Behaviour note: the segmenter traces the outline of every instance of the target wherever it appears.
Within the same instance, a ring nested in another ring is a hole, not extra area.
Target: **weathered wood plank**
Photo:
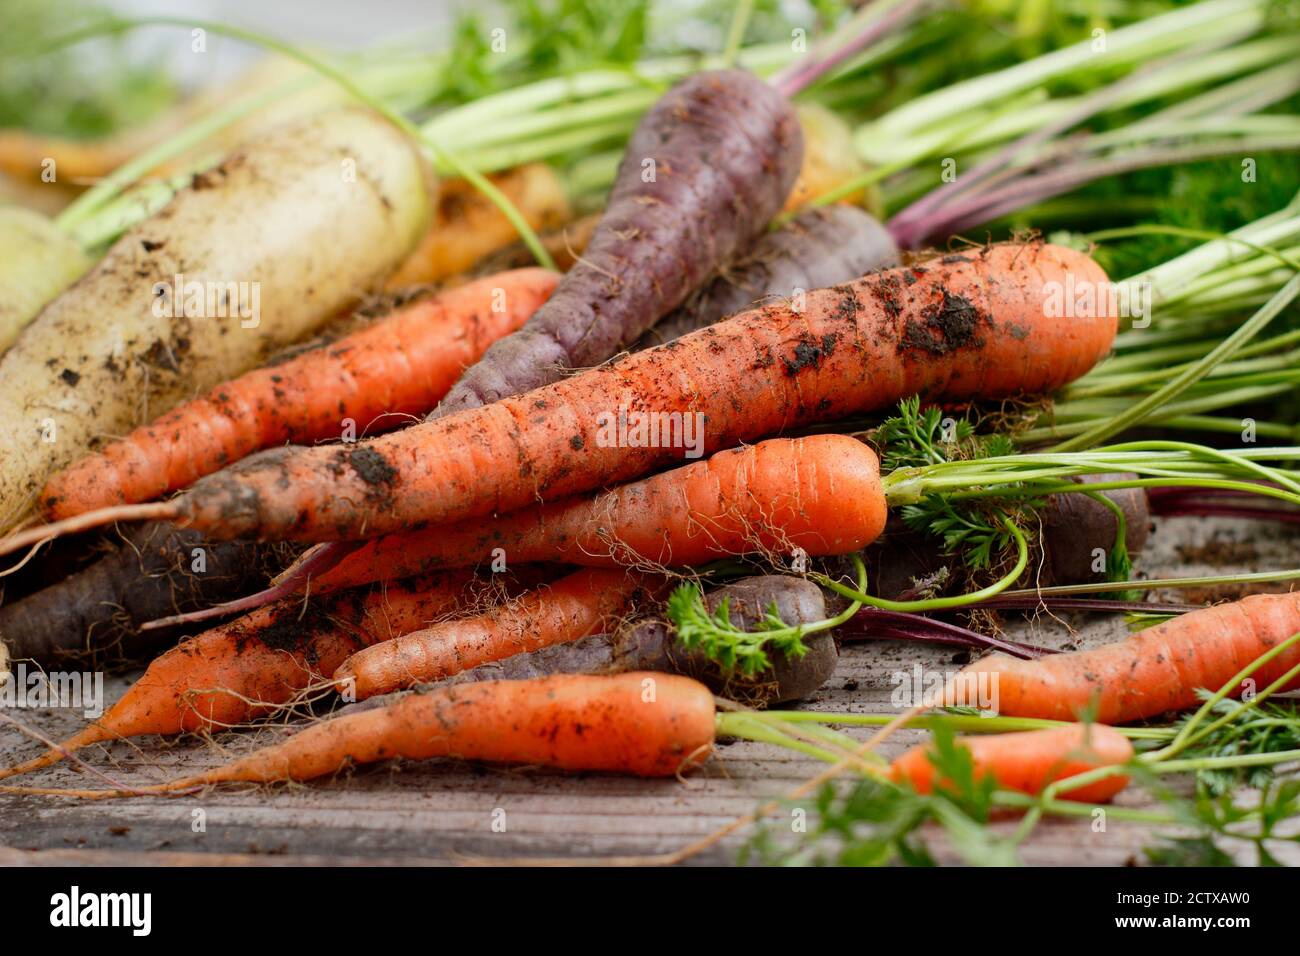
[[[0,865],[106,864],[217,865],[427,864],[489,859],[569,857],[592,861],[669,853],[794,787],[822,768],[815,760],[762,745],[739,742],[720,746],[715,760],[685,781],[652,781],[479,766],[443,761],[359,769],[337,779],[301,786],[239,791],[222,790],[180,799],[131,799],[97,804],[0,794]],[[1141,568],[1152,577],[1294,566],[1300,537],[1265,525],[1251,526],[1220,521],[1184,520],[1159,524]],[[806,708],[892,714],[893,674],[919,663],[928,668],[956,668],[966,659],[961,652],[888,643],[847,644],[835,675]],[[1024,862],[1039,865],[1119,865],[1142,862],[1142,847],[1153,839],[1147,827],[1110,821],[1104,832],[1094,832],[1091,819],[1045,821],[1022,848]],[[148,739],[86,750],[86,760],[126,784],[142,784],[219,762],[223,755],[212,742],[191,739],[170,744]],[[1041,615],[1008,628],[1009,637],[1058,646],[1096,644],[1124,635],[1124,622],[1070,615],[1060,619]],[[75,712],[22,710],[14,715],[48,736],[63,736],[81,725]],[[99,786],[65,765],[23,781],[42,786]],[[271,729],[219,738],[225,753],[240,753],[278,732]],[[36,747],[9,726],[0,726],[0,755],[30,754]],[[696,858],[697,864],[733,862],[740,839],[732,839]],[[888,756],[921,737],[905,731],[882,748]],[[941,859],[956,859],[938,833],[933,845]],[[1120,805],[1143,806],[1142,794],[1128,791]],[[1283,847],[1278,855],[1300,864],[1300,848]],[[109,680],[110,698],[122,693],[123,679]],[[999,832],[1010,832],[1014,819],[993,824]],[[863,740],[871,730],[854,727],[848,733]]]

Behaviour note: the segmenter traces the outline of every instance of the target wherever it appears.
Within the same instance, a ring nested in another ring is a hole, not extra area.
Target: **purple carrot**
[[[696,73],[671,88],[643,117],[628,143],[603,215],[581,256],[545,305],[517,332],[493,344],[479,362],[469,368],[429,416],[436,419],[559,381],[569,369],[598,365],[628,347],[717,272],[747,253],[785,202],[803,164],[803,134],[790,98],[916,15],[929,0],[891,0],[854,16],[805,62],[784,72],[770,84],[739,68]]]
[[[676,85],[655,104],[638,125],[627,148],[603,217],[578,263],[566,275],[548,302],[517,332],[493,344],[476,365],[471,366],[429,417],[442,417],[558,381],[566,370],[600,364],[628,345],[679,304],[718,269],[746,251],[781,208],[802,166],[803,134],[790,101],[754,75],[738,69],[697,73]]]
[[[839,659],[835,641],[830,633],[821,632],[806,638],[807,652],[798,658],[772,654],[770,670],[751,677],[726,672],[698,652],[686,652],[676,645],[673,627],[660,619],[646,619],[613,633],[598,634],[479,665],[437,683],[441,685],[496,680],[523,680],[563,673],[608,674],[635,670],[679,673],[700,680],[722,695],[756,707],[800,699],[816,691],[831,676]],[[773,603],[786,625],[811,624],[826,617],[824,595],[812,581],[785,575],[769,575],[737,579],[705,595],[705,606],[714,613],[725,598],[733,625],[745,629],[756,629]],[[346,707],[348,713],[382,705],[384,695]]]
[[[54,670],[74,664],[114,665],[148,659],[177,637],[176,632],[144,634],[143,623],[168,613],[211,604],[257,585],[284,556],[284,549],[261,547],[245,542],[210,542],[198,531],[181,530],[167,524],[149,523],[133,531],[126,540],[93,564],[19,600],[0,606],[0,637],[12,660],[30,659]]]
[[[876,218],[857,207],[842,205],[807,210],[779,229],[762,236],[749,251],[642,336],[633,347],[634,351],[668,342],[709,325],[768,296],[790,297],[800,290],[806,291],[841,284],[896,262],[900,251],[888,231]]]
[[[308,587],[312,577],[329,571],[350,554],[362,546],[362,542],[333,542],[328,545],[319,545],[309,550],[296,561],[285,575],[269,587],[257,592],[199,610],[193,610],[151,620],[141,625],[139,629],[143,631],[199,622],[218,617],[247,612],[259,607],[287,597]]]

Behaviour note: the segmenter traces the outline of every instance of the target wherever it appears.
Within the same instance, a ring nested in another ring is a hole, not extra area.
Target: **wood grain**
[[[326,782],[258,790],[221,790],[179,799],[137,798],[98,804],[0,794],[0,865],[271,865],[380,864],[403,865],[567,858],[582,862],[669,853],[798,785],[822,767],[815,761],[765,745],[742,742],[723,745],[709,765],[682,782],[565,775],[535,769],[476,766],[447,761],[366,767]],[[1225,565],[1208,563],[1220,551],[1239,559],[1228,570],[1259,570],[1294,566],[1300,538],[1271,526],[1181,518],[1159,524],[1140,568],[1150,577],[1212,573]],[[964,658],[956,651],[888,643],[846,645],[836,674],[806,708],[890,713],[891,675],[921,662],[926,667],[957,667]],[[268,730],[170,742],[152,738],[85,751],[86,761],[126,784],[152,781],[217,762],[280,730]],[[1084,819],[1046,821],[1021,848],[1024,863],[1038,865],[1124,865],[1144,862],[1142,848],[1154,839],[1148,827],[1112,821],[1100,834]],[[1045,616],[1015,623],[1007,633],[1018,640],[1086,646],[1124,635],[1123,621],[1071,615],[1061,621]],[[76,712],[20,710],[9,713],[48,736],[63,736],[81,725]],[[25,780],[43,786],[100,786],[65,764]],[[36,749],[11,726],[0,725],[0,758],[6,762]],[[693,864],[733,863],[743,835],[696,857]],[[927,832],[933,850],[942,861],[958,860],[938,832]],[[887,755],[921,738],[907,731],[883,748]],[[1300,863],[1300,845],[1274,847],[1284,862]],[[1119,801],[1126,806],[1146,805],[1142,792],[1131,789]],[[109,696],[120,694],[125,680],[110,678]],[[1016,824],[1010,820],[993,824],[1004,833]]]

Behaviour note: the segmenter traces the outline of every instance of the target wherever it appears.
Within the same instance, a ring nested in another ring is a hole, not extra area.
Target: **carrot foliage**
[[[921,407],[919,396],[900,401],[896,415],[886,419],[874,432],[874,443],[880,452],[883,472],[887,473],[902,469],[1014,454],[1014,443],[1004,434],[981,435],[969,417],[953,418],[938,406]],[[914,530],[942,538],[945,554],[961,555],[968,567],[979,570],[992,566],[1016,544],[1008,526],[1013,517],[1002,507],[971,499],[960,502],[941,494],[930,494],[917,503],[905,505],[900,512],[905,523]],[[1032,508],[1042,504],[1040,499],[1023,502],[1024,506]]]
[[[775,601],[771,603],[754,631],[747,631],[734,625],[730,615],[729,599],[724,598],[715,611],[710,613],[704,603],[702,590],[695,584],[683,584],[669,597],[667,613],[675,628],[677,640],[683,649],[702,653],[728,671],[737,670],[746,676],[752,676],[768,669],[770,665],[767,648],[773,648],[789,657],[802,657],[808,649],[802,640],[807,628],[802,625],[789,626],[780,618]]]
[[[995,784],[990,776],[977,778],[970,750],[956,741],[953,729],[936,723],[930,757],[942,782],[932,794],[922,795],[906,786],[866,777],[845,791],[828,782],[818,791],[805,838],[792,845],[775,837],[780,827],[761,826],[741,850],[741,861],[775,865],[883,866],[888,865],[935,866],[920,828],[932,822],[940,826],[953,849],[969,864],[1003,866],[1017,864],[1014,840],[998,836],[986,826],[994,806]]]
[[[743,676],[752,677],[772,667],[767,650],[772,649],[790,658],[797,659],[807,653],[804,636],[838,627],[851,619],[861,608],[861,602],[852,599],[845,610],[835,616],[805,624],[789,625],[781,618],[775,600],[771,603],[753,631],[738,627],[732,622],[729,598],[724,598],[711,614],[706,607],[702,591],[698,585],[692,583],[679,586],[669,598],[666,609],[667,615],[675,630],[677,641],[684,650],[700,653],[721,666],[725,672],[737,671]],[[853,558],[860,590],[866,587],[866,567],[856,554]]]

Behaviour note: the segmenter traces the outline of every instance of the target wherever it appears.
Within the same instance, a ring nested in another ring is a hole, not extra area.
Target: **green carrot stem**
[[[1242,419],[1201,415],[1179,415],[1168,417],[1159,415],[1152,417],[1151,424],[1159,424],[1173,429],[1189,431],[1203,431],[1217,433],[1241,433],[1245,425]],[[1017,444],[1034,445],[1075,434],[1080,434],[1090,426],[1093,417],[1087,416],[1081,421],[1065,424],[1041,426],[1018,432],[1012,436]],[[1282,423],[1256,421],[1254,427],[1258,436],[1273,439],[1300,440],[1300,428]]]
[[[1002,716],[992,714],[982,715],[951,714],[940,712],[910,717],[904,726],[922,729],[945,726],[959,732],[972,733],[998,733],[1048,729],[1070,725],[1074,722],[1043,719]],[[836,712],[774,710],[761,712],[761,716],[789,723],[823,723],[850,726],[884,726],[897,718],[895,714],[871,714]],[[1171,727],[1122,727],[1116,729],[1130,739],[1145,740],[1169,740],[1177,732]]]
[[[1210,391],[1168,405],[1139,424],[1163,424],[1186,415],[1197,415],[1267,399],[1294,391],[1294,385],[1289,382],[1273,385],[1259,385],[1216,392]],[[1044,417],[1062,424],[1081,421],[1086,425],[1099,419],[1107,419],[1119,414],[1137,400],[1136,394],[1130,396],[1081,399],[1059,403]]]
[[[456,133],[439,131],[436,121],[427,122],[423,128],[427,134],[439,138],[454,135],[459,153],[468,157],[476,150],[517,144],[598,123],[623,129],[631,129],[639,118],[661,94],[655,88],[639,88],[594,99],[559,106],[512,118],[505,123],[498,123]]]
[[[635,124],[635,119],[622,120],[616,119],[584,126],[528,140],[471,148],[459,157],[469,167],[486,172],[492,172],[591,148],[595,148],[609,142],[626,138]],[[455,172],[453,167],[434,163],[443,172]]]
[[[1257,28],[1262,22],[1262,5],[1248,0],[1210,0],[1109,32],[1105,54],[1097,54],[1090,38],[1026,62],[918,97],[860,130],[856,141],[864,158],[874,162],[893,161],[878,154],[877,150],[902,148],[911,162],[933,153],[922,132],[943,129],[952,119],[977,114],[989,104],[1027,90],[1042,88],[1044,84],[1063,76],[1095,73],[1142,61],[1222,36],[1228,23],[1233,31]]]
[[[405,117],[358,85],[353,78],[331,64],[295,45],[264,34],[211,21],[162,15],[113,19],[71,33],[55,42],[60,45],[108,32],[121,32],[141,26],[173,26],[207,31],[273,50],[301,63],[334,82],[356,99],[378,113],[416,142],[423,144],[437,160],[468,181],[497,207],[516,230],[539,263],[547,268],[556,269],[554,261],[530,225],[506,195],[480,173],[468,167],[454,154],[446,150]]]
[[[1187,368],[1190,363],[1180,360],[1186,358],[1196,358],[1206,354],[1215,346],[1215,340],[1190,343],[1180,347],[1154,350],[1159,354],[1153,358],[1137,353],[1129,358],[1146,359],[1144,363],[1128,362],[1127,367],[1139,364],[1150,366],[1129,371],[1107,362],[1085,377],[1059,393],[1064,400],[1123,390],[1137,385],[1152,384],[1166,380],[1169,374]],[[1224,363],[1212,371],[1210,377],[1246,374],[1257,370],[1294,369],[1299,352],[1288,347],[1300,342],[1300,328],[1264,340],[1251,343],[1238,350],[1236,361]]]
[[[1171,760],[1161,764],[1154,768],[1158,773],[1184,773],[1208,770],[1238,769],[1252,767],[1270,766],[1300,760],[1300,749],[1267,753],[1246,754],[1233,756],[1189,758],[1181,760]]]
[[[1186,749],[1191,743],[1204,737],[1205,733],[1193,736],[1194,729],[1213,709],[1216,705],[1240,687],[1241,683],[1257,670],[1296,644],[1300,639],[1300,631],[1258,657],[1235,675],[1206,700],[1168,746],[1148,756],[1151,762],[1157,762],[1174,756]],[[1205,732],[1211,732],[1257,704],[1288,683],[1300,670],[1299,664],[1253,699],[1211,724]]]
[[[1114,418],[1099,422],[1086,432],[1068,439],[1055,447],[1059,451],[1070,451],[1088,447],[1119,433],[1143,420],[1152,411],[1171,401],[1218,364],[1230,356],[1242,345],[1264,328],[1300,294],[1300,272],[1264,306],[1203,358],[1175,376],[1171,381]]]
[[[998,790],[991,796],[994,803],[1005,807],[1029,810],[1037,808],[1052,815],[1092,817],[1096,809],[1093,804],[1067,800],[1045,799],[1017,792]],[[1109,805],[1106,809],[1107,816],[1113,819],[1130,822],[1173,826],[1185,821],[1162,811]]]
[[[749,23],[754,7],[754,0],[737,0],[730,23],[722,57],[723,65],[728,68],[734,65],[743,41],[744,35]]]
[[[1250,585],[1300,580],[1300,568],[1281,571],[1255,572],[1241,574],[1200,576],[1177,578],[1156,578],[1135,580],[1132,584],[1145,590],[1188,588],[1193,587],[1211,587],[1223,585]],[[1087,584],[1065,585],[1007,591],[1003,596],[1032,598],[1096,593],[1114,591],[1116,586],[1113,581]]]
[[[1003,518],[1001,523],[1015,542],[1017,549],[1017,559],[1011,570],[996,582],[979,590],[960,595],[913,601],[892,601],[867,595],[862,587],[855,588],[822,574],[811,574],[811,578],[824,586],[857,603],[885,610],[917,613],[963,607],[997,595],[1005,591],[1021,576],[1028,565],[1029,557],[1028,542],[1023,532],[1009,519]]]
[[[755,721],[748,712],[718,712],[715,718],[715,733],[719,736],[750,740],[774,744],[803,753],[829,763],[836,763],[840,757],[831,752],[784,733],[763,722]]]

